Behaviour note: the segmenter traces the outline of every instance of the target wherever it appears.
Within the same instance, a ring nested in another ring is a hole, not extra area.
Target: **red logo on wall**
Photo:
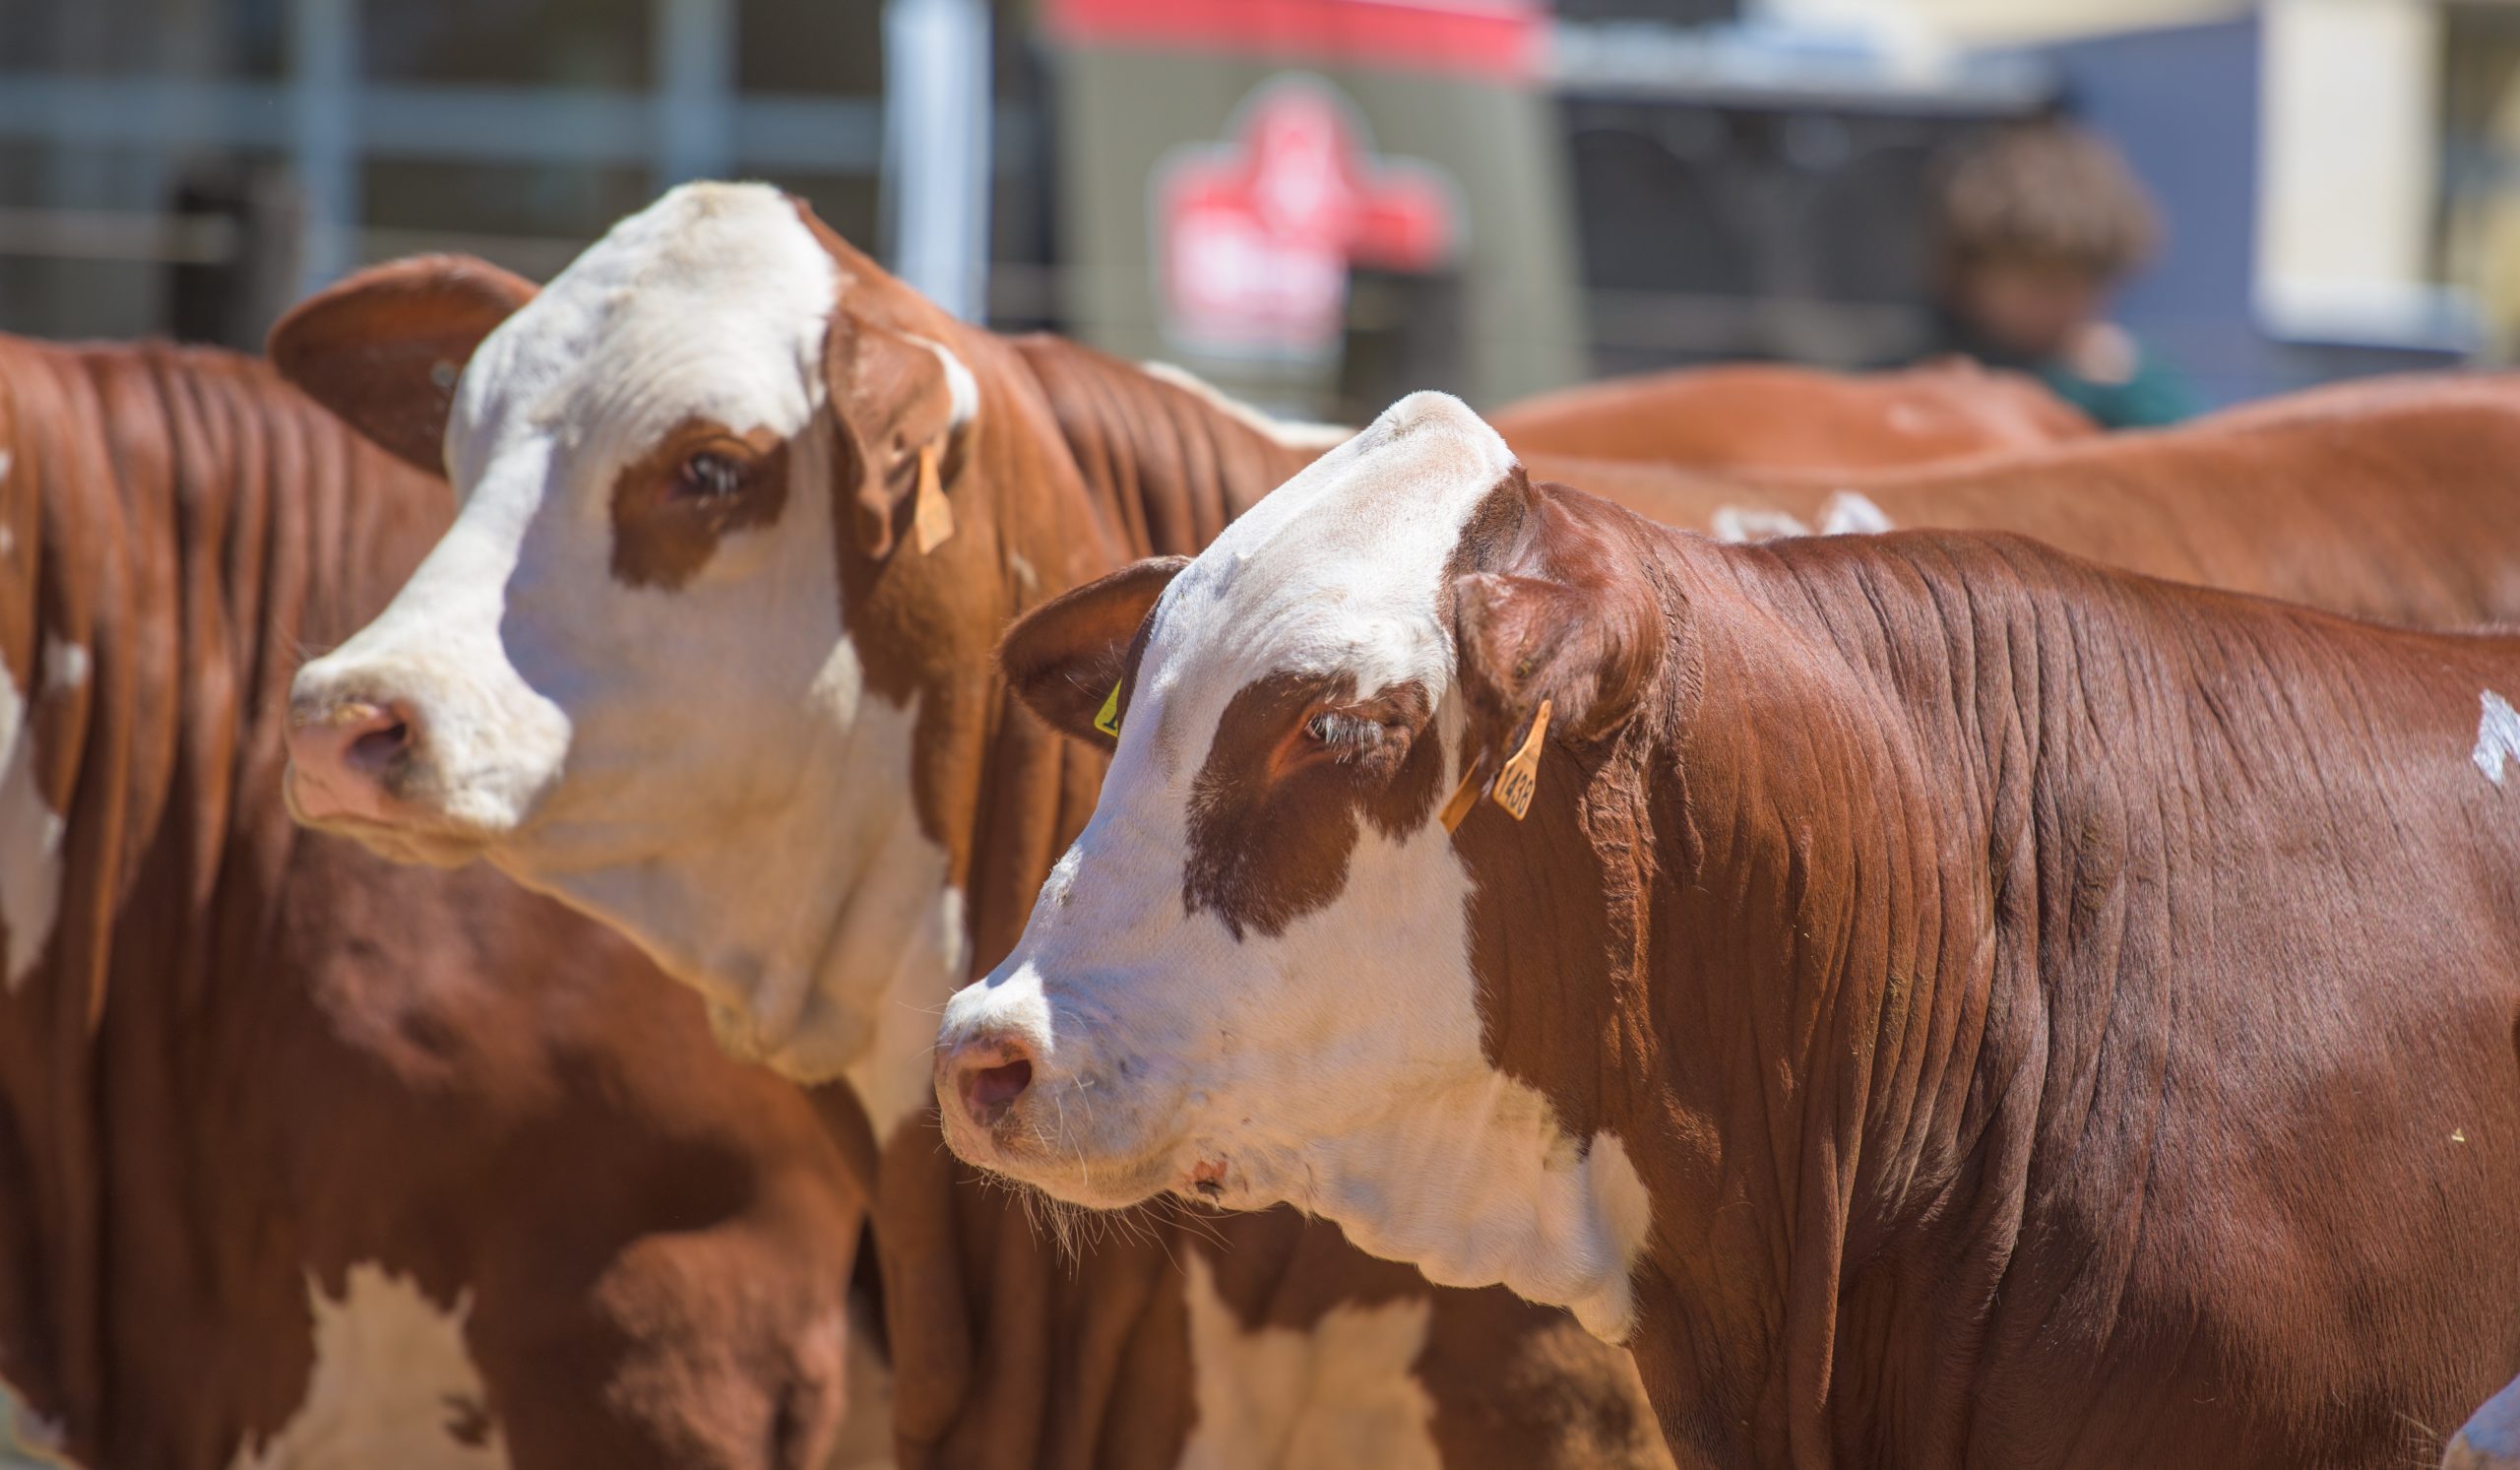
[[[1265,83],[1240,108],[1225,143],[1178,148],[1158,164],[1153,189],[1166,333],[1183,347],[1220,354],[1320,357],[1335,350],[1341,333],[1352,265],[1422,273],[1455,257],[1461,233],[1456,190],[1448,178],[1424,160],[1377,159],[1354,109],[1323,81],[1292,74]]]

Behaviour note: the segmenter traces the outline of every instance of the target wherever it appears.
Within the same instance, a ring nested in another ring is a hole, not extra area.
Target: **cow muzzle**
[[[1143,1081],[1143,1068],[1095,1066],[1082,1055],[1073,1037],[1053,1053],[1034,1027],[1004,1022],[956,1023],[950,1018],[935,1053],[934,1076],[940,1122],[949,1148],[968,1163],[1040,1188],[1061,1199],[1100,1208],[1128,1207],[1185,1182],[1189,1177],[1178,1164],[1177,1112],[1148,1107],[1151,1089],[1129,1084]]]
[[[513,835],[557,776],[567,741],[567,721],[544,700],[482,701],[460,698],[465,686],[451,678],[397,677],[370,664],[341,660],[339,654],[307,664],[293,684],[284,742],[289,763],[284,790],[291,814],[308,826],[351,836],[391,860],[448,864],[466,862]]]

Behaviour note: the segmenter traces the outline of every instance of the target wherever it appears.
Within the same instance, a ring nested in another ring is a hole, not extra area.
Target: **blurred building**
[[[2346,372],[2449,360],[2520,340],[2520,10],[2454,0],[18,0],[0,9],[0,328],[54,336],[168,334],[248,346],[294,295],[358,264],[422,249],[469,250],[539,278],[672,181],[713,174],[772,178],[961,311],[1006,326],[1055,326],[1131,355],[1174,357],[1284,410],[1356,415],[1411,386],[1445,386],[1486,401],[1600,371],[1752,355],[1858,365],[1898,359],[1928,339],[1924,176],[1938,149],[1986,123],[2062,109],[2111,136],[2166,205],[2169,249],[2122,296],[2122,315],[2220,400]]]

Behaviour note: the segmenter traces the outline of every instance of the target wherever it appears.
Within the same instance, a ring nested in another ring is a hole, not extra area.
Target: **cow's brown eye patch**
[[[615,577],[631,587],[680,588],[707,563],[722,538],[735,531],[774,522],[784,507],[788,486],[788,442],[772,430],[760,426],[741,433],[710,420],[688,419],[661,437],[655,449],[624,468],[616,479],[612,500],[613,545],[611,568]]]
[[[1350,686],[1309,675],[1280,674],[1248,684],[1230,700],[1191,790],[1184,902],[1188,912],[1215,912],[1238,940],[1249,927],[1276,935],[1297,917],[1329,904],[1341,891],[1362,819],[1394,838],[1424,823],[1432,812],[1443,760],[1442,741],[1421,737],[1432,710],[1422,685],[1402,684],[1359,702]]]

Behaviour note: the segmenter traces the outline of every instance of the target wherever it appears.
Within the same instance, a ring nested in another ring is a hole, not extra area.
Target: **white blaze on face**
[[[480,1379],[463,1345],[463,1329],[470,1300],[460,1298],[451,1310],[440,1310],[414,1283],[364,1261],[349,1268],[345,1296],[333,1300],[309,1277],[315,1359],[304,1398],[294,1415],[271,1438],[238,1448],[229,1470],[304,1470],[341,1466],[393,1466],[400,1470],[498,1470],[509,1463]]]
[[[32,705],[4,668],[0,668],[0,927],[5,927],[5,950],[0,952],[0,991],[14,992],[31,975],[48,943],[56,921],[62,876],[61,848],[65,830],[64,816],[52,810],[38,788]],[[44,659],[47,692],[70,687],[70,675],[84,682],[87,667],[86,650],[54,641]]]
[[[1359,699],[1408,680],[1427,690],[1449,768],[1462,726],[1439,594],[1465,523],[1514,467],[1504,441],[1454,399],[1422,393],[1409,398],[1238,519],[1165,591],[1096,816],[1053,873],[1013,955],[947,1007],[945,1040],[1002,1027],[1024,1034],[1039,1053],[1025,1120],[1054,1132],[1040,1162],[996,1161],[1054,1193],[1102,1204],[1192,1182],[1194,1168],[1222,1164],[1224,1198],[1238,1205],[1291,1200],[1339,1223],[1362,1249],[1415,1263],[1441,1285],[1504,1284],[1534,1300],[1570,1306],[1592,1330],[1616,1340],[1631,1322],[1627,1270],[1646,1234],[1645,1190],[1615,1137],[1570,1137],[1540,1093],[1495,1069],[1484,1056],[1468,927],[1474,880],[1433,813],[1397,839],[1361,821],[1339,894],[1272,934],[1252,926],[1238,941],[1216,912],[1184,906],[1194,784],[1231,699],[1251,683],[1290,672],[1352,679]]]
[[[1431,1431],[1436,1405],[1413,1370],[1426,1345],[1433,1305],[1421,1294],[1372,1306],[1337,1305],[1309,1328],[1264,1325],[1247,1329],[1216,1290],[1213,1266],[1194,1248],[1183,1259],[1195,1384],[1196,1422],[1181,1461],[1182,1470],[1282,1470],[1286,1467],[1356,1465],[1401,1470],[1439,1470],[1442,1460]]]
[[[298,689],[355,697],[370,683],[415,696],[443,810],[497,866],[618,927],[708,999],[729,1049],[810,1081],[870,1062],[871,1034],[907,967],[920,968],[922,1007],[962,975],[961,935],[940,936],[934,921],[949,860],[915,825],[909,759],[916,713],[871,696],[842,619],[822,349],[846,281],[789,199],[764,185],[690,184],[624,221],[481,343],[459,381],[447,437],[448,468],[464,501],[456,524],[382,616],[300,675]],[[788,480],[776,520],[726,531],[698,570],[672,587],[616,571],[613,498],[619,477],[695,419],[787,441]],[[949,367],[959,409],[976,413],[977,385]]]

